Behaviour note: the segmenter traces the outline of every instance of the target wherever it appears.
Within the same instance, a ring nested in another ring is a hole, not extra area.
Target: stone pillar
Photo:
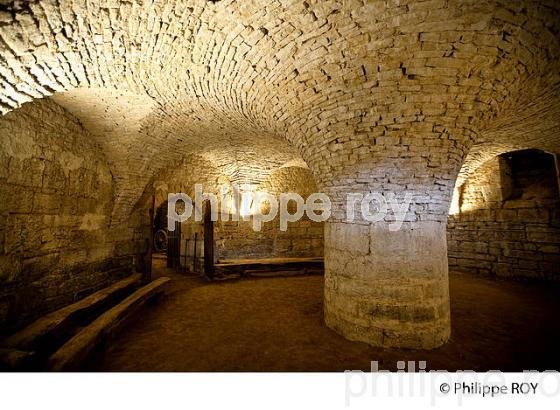
[[[453,187],[460,161],[456,158],[452,163],[450,154],[437,163],[415,158],[383,158],[379,156],[373,161],[358,163],[352,168],[345,168],[343,175],[335,175],[328,190],[333,202],[333,214],[325,228],[325,290],[324,311],[326,324],[346,338],[382,347],[430,349],[443,345],[450,338],[450,316],[446,225]],[[359,199],[351,204],[347,198],[358,195],[376,199],[364,203]],[[389,203],[382,207],[383,198]],[[383,207],[388,212],[378,213]]]
[[[375,346],[431,349],[439,346],[447,341],[450,335],[450,318],[445,223],[438,221],[404,222],[399,231],[390,231],[390,223],[380,222],[367,225],[354,223],[332,222],[325,226],[325,319],[327,325],[350,340],[362,341]]]

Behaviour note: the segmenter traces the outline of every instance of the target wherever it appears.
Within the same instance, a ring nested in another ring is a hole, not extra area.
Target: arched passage
[[[521,150],[501,154],[484,163],[457,189],[457,209],[450,215],[447,233],[451,268],[487,276],[535,278],[558,281],[558,239],[559,191],[557,166],[555,156],[539,150]]]
[[[149,182],[141,198],[132,210],[134,215],[146,215],[153,200],[158,210],[170,194],[182,193],[187,195],[196,207],[197,190],[198,185],[200,199],[205,198],[203,194],[215,195],[217,199],[215,203],[218,220],[214,222],[215,262],[250,259],[283,258],[302,258],[321,257],[323,253],[323,239],[324,223],[311,221],[305,214],[297,220],[290,221],[283,230],[280,226],[280,215],[277,213],[273,220],[262,222],[257,229],[252,214],[258,211],[253,207],[263,207],[265,203],[249,203],[251,212],[246,216],[241,212],[237,216],[235,206],[231,203],[234,188],[243,193],[246,184],[252,188],[254,192],[262,192],[272,195],[278,202],[282,193],[295,193],[301,196],[304,201],[312,194],[318,191],[313,176],[308,168],[290,165],[294,163],[306,165],[301,159],[280,165],[276,169],[266,170],[273,160],[262,152],[260,162],[240,163],[234,160],[228,163],[216,162],[214,155],[194,155],[184,158],[181,163],[172,165],[162,171]],[[192,271],[202,272],[202,266],[193,266],[195,255],[201,264],[204,248],[202,244],[205,237],[202,220],[196,220],[194,210],[191,217],[183,223],[183,231],[181,235],[181,266]],[[239,182],[232,182],[232,176],[237,176]],[[294,214],[295,210],[290,207],[289,211]],[[228,197],[221,197],[225,191]],[[194,248],[196,240],[196,253]]]

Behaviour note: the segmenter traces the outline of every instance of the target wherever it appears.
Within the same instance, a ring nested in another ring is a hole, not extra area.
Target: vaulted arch
[[[444,0],[410,2],[322,1],[288,2],[177,0],[121,1],[37,0],[4,2],[0,14],[0,111],[16,116],[21,105],[48,96],[76,116],[95,137],[112,169],[117,188],[112,222],[126,226],[129,214],[151,178],[167,165],[193,153],[207,157],[220,166],[231,180],[264,179],[281,164],[306,162],[320,188],[333,198],[333,217],[326,226],[325,255],[326,262],[325,315],[327,324],[347,337],[382,346],[434,348],[447,340],[450,332],[445,224],[455,182],[461,170],[476,169],[478,147],[519,147],[528,129],[542,134],[551,150],[557,150],[560,32],[557,3],[530,1],[466,1]],[[399,232],[389,230],[394,214],[375,224],[363,218],[347,221],[345,207],[348,193],[410,194],[413,200]]]

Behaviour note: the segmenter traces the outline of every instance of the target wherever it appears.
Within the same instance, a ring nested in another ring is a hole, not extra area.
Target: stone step
[[[131,293],[140,281],[140,274],[134,274],[92,294],[79,301],[42,317],[23,329],[4,340],[0,345],[3,349],[27,352],[33,352],[38,357],[49,354],[71,337],[76,328],[82,326]]]
[[[47,364],[47,369],[53,371],[75,371],[80,369],[80,367],[87,359],[97,346],[108,341],[127,321],[136,312],[150,300],[162,292],[163,292],[163,287],[170,279],[166,277],[162,277],[140,288],[120,303],[104,313],[94,321],[79,332],[50,357]]]

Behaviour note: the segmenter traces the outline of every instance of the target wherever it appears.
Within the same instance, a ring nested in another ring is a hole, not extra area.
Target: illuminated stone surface
[[[8,245],[15,213],[30,216],[39,209],[54,218],[48,227],[67,214],[48,195],[50,173],[42,168],[49,158],[71,173],[56,182],[63,191],[76,171],[86,169],[99,157],[98,171],[107,168],[112,174],[109,208],[81,215],[72,226],[93,229],[112,245],[91,255],[75,237],[71,242],[78,259],[89,261],[134,254],[146,235],[141,199],[155,176],[194,154],[206,159],[232,182],[261,183],[282,166],[308,166],[319,189],[331,195],[336,209],[325,228],[326,288],[325,311],[328,325],[347,336],[377,345],[435,348],[449,336],[445,224],[457,175],[461,184],[485,161],[511,149],[538,148],[557,153],[560,115],[559,12],[556,1],[309,1],[125,1],[46,0],[6,2],[0,13],[0,100],[2,139],[20,129],[22,137],[2,146],[2,196],[28,195],[21,205],[3,205],[1,219],[4,245],[2,277],[13,281],[20,263],[29,263],[32,253],[16,256]],[[347,192],[411,193],[414,199],[402,230],[394,233],[361,219],[346,224],[343,208]],[[30,307],[17,308],[15,289],[0,296],[0,317],[4,320]],[[24,173],[13,169],[23,156],[31,161]],[[34,251],[53,242],[45,232]],[[21,175],[30,189],[20,189],[14,175]],[[76,135],[66,142],[67,129]],[[49,253],[40,252],[40,264]],[[51,101],[38,101],[55,93]]]

